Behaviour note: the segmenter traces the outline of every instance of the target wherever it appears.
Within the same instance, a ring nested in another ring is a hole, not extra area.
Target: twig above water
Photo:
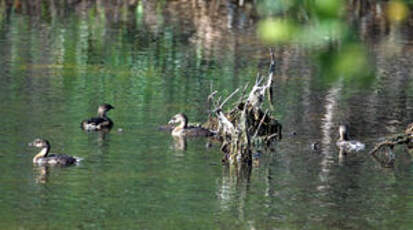
[[[229,95],[221,104],[219,107],[220,110],[226,102],[236,94],[239,90],[239,88],[237,88],[234,92]]]
[[[267,115],[268,111],[268,109],[267,109],[264,114],[257,128],[253,137],[254,138],[256,137],[261,127],[261,126],[263,123]]]

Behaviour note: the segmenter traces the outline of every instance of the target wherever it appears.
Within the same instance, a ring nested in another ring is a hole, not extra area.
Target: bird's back
[[[103,128],[111,128],[113,124],[111,120],[108,118],[97,117],[93,117],[93,118],[88,119],[81,122],[81,128],[85,130],[97,130]]]
[[[188,127],[184,130],[183,135],[188,136],[194,136],[192,137],[199,136],[212,136],[215,134],[209,130],[202,127],[197,127],[191,126],[189,127]]]
[[[352,140],[347,141],[343,140],[341,141],[337,141],[337,143],[336,143],[338,147],[348,152],[357,152],[365,149],[365,144],[362,143],[358,141]]]
[[[45,157],[39,158],[36,163],[43,164],[55,165],[59,165],[66,166],[71,165],[77,162],[77,159],[71,156],[64,154],[50,154],[49,156]]]

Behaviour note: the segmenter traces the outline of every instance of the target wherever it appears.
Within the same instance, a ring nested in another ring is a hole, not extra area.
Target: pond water
[[[353,80],[323,81],[311,59],[309,51],[299,45],[276,46],[277,67],[274,88],[274,114],[283,125],[284,138],[271,153],[264,154],[259,165],[239,173],[221,164],[222,153],[217,145],[208,146],[207,140],[201,138],[189,139],[184,149],[179,148],[169,133],[157,131],[159,126],[166,123],[176,113],[185,112],[191,121],[205,121],[208,113],[206,100],[211,86],[225,96],[248,82],[254,82],[257,72],[266,73],[269,64],[268,47],[260,43],[251,25],[254,17],[243,11],[236,13],[232,25],[225,16],[212,20],[203,14],[202,7],[193,13],[172,2],[161,11],[145,1],[134,10],[133,18],[111,11],[107,17],[100,8],[59,11],[51,18],[22,13],[9,13],[0,20],[0,114],[2,131],[0,137],[0,229],[288,229],[413,229],[413,166],[411,157],[404,148],[395,148],[396,163],[394,168],[384,168],[367,154],[378,138],[402,131],[413,117],[412,41],[407,30],[398,31],[404,36],[396,36],[389,32],[373,38],[360,31],[360,36],[366,42],[374,68],[374,80],[365,85]],[[41,167],[32,164],[32,158],[37,150],[26,145],[38,136],[51,141],[52,152],[68,154],[83,158],[79,165],[67,168]],[[80,128],[80,121],[95,115],[97,106],[105,101],[116,108],[107,114],[116,124],[110,133],[85,133]],[[367,143],[367,150],[340,161],[335,144],[338,124],[348,123],[352,137]],[[310,145],[316,141],[322,144],[319,152],[312,151]]]

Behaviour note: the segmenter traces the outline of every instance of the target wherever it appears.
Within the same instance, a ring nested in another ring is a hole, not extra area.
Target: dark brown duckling
[[[29,146],[33,146],[42,149],[39,153],[35,155],[33,159],[33,163],[44,165],[53,165],[68,166],[76,163],[79,160],[74,157],[68,155],[62,154],[49,154],[50,148],[50,144],[47,140],[38,138],[33,141],[33,142],[29,143]]]
[[[103,104],[98,107],[97,117],[93,117],[89,119],[85,120],[81,122],[81,128],[88,131],[97,131],[105,129],[111,129],[113,125],[113,123],[111,119],[107,117],[106,113],[110,110],[115,108],[112,105],[108,104]]]
[[[181,113],[174,116],[172,118],[168,123],[169,124],[178,124],[171,132],[172,136],[180,137],[181,136],[213,136],[214,134],[213,132],[209,131],[209,130],[199,126],[188,126],[188,120],[187,116]]]

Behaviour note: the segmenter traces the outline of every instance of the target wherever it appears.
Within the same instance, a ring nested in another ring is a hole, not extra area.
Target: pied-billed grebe
[[[85,130],[92,131],[94,130],[111,129],[113,125],[113,123],[111,119],[107,117],[106,113],[110,110],[115,108],[112,105],[108,104],[103,104],[98,107],[98,111],[97,113],[98,117],[94,117],[83,121],[81,123],[81,128]]]
[[[71,165],[79,161],[75,158],[71,156],[62,154],[49,154],[50,149],[50,145],[48,141],[44,139],[36,138],[33,142],[29,143],[29,146],[35,146],[33,147],[41,148],[41,150],[38,154],[37,153],[33,159],[33,163],[39,164],[56,165],[66,166]]]
[[[185,114],[179,113],[181,114],[177,114],[174,116],[172,118],[168,123],[169,124],[179,124],[173,129],[171,134],[174,136],[210,136],[214,135],[213,132],[209,131],[209,130],[199,126],[189,126],[188,123],[188,119]]]
[[[349,136],[347,127],[344,125],[340,125],[339,128],[339,139],[336,143],[336,144],[339,148],[345,152],[357,152],[363,150],[365,147],[366,146],[362,143],[358,141],[353,140],[349,140]]]

